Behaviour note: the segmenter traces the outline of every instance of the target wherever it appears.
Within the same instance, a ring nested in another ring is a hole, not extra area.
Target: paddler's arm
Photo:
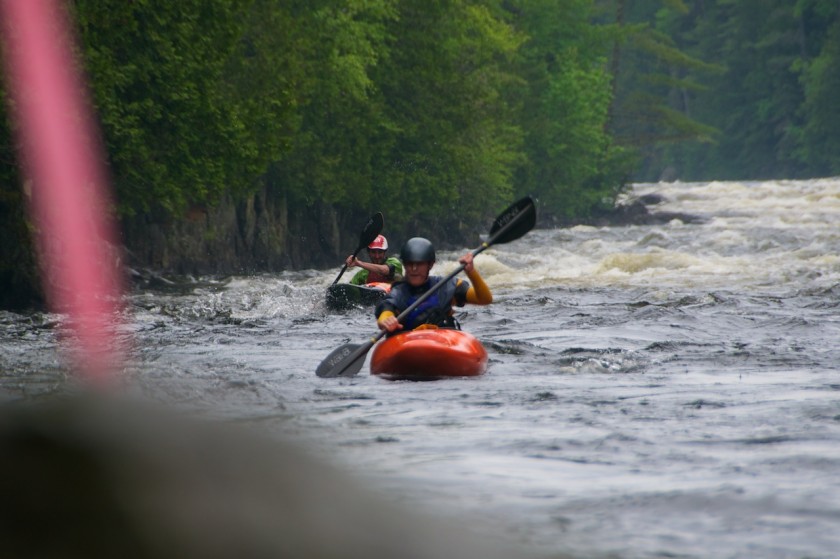
[[[466,301],[471,304],[486,305],[492,303],[493,299],[492,293],[478,272],[474,265],[473,258],[473,254],[470,252],[463,256],[459,261],[463,265],[471,284],[466,295]]]
[[[391,277],[393,274],[393,267],[387,264],[377,264],[360,260],[351,254],[345,261],[348,268],[351,268],[357,266],[369,271],[377,273],[381,275]]]

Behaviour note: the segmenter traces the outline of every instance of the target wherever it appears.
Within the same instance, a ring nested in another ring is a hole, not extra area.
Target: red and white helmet
[[[368,245],[367,249],[380,250],[388,250],[388,244],[387,240],[384,236],[380,234]]]

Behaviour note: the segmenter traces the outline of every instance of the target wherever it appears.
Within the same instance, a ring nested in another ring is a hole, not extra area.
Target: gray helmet
[[[433,262],[436,260],[434,247],[428,239],[420,237],[414,237],[405,242],[401,250],[400,257],[403,262]]]

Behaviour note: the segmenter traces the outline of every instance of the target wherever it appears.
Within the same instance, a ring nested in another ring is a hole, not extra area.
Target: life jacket
[[[436,292],[426,299],[403,320],[403,331],[412,330],[423,324],[432,324],[444,327],[454,327],[455,323],[451,318],[452,310],[452,303],[459,280],[452,278],[444,285],[438,288]],[[406,309],[426,293],[433,286],[440,282],[443,278],[435,276],[429,278],[427,282],[417,288],[413,288],[406,282],[395,283],[388,297],[377,305],[376,313],[377,317],[384,310]]]
[[[374,283],[383,282],[388,283],[393,280],[393,275],[390,274],[386,275],[371,271],[368,271],[367,277],[363,283]]]

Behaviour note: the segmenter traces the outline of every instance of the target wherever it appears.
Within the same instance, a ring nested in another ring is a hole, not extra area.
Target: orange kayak
[[[476,376],[483,374],[486,370],[488,355],[482,344],[474,337],[466,332],[450,329],[423,329],[397,334],[384,339],[374,348],[370,365],[371,373],[390,380],[435,380],[447,377]]]

